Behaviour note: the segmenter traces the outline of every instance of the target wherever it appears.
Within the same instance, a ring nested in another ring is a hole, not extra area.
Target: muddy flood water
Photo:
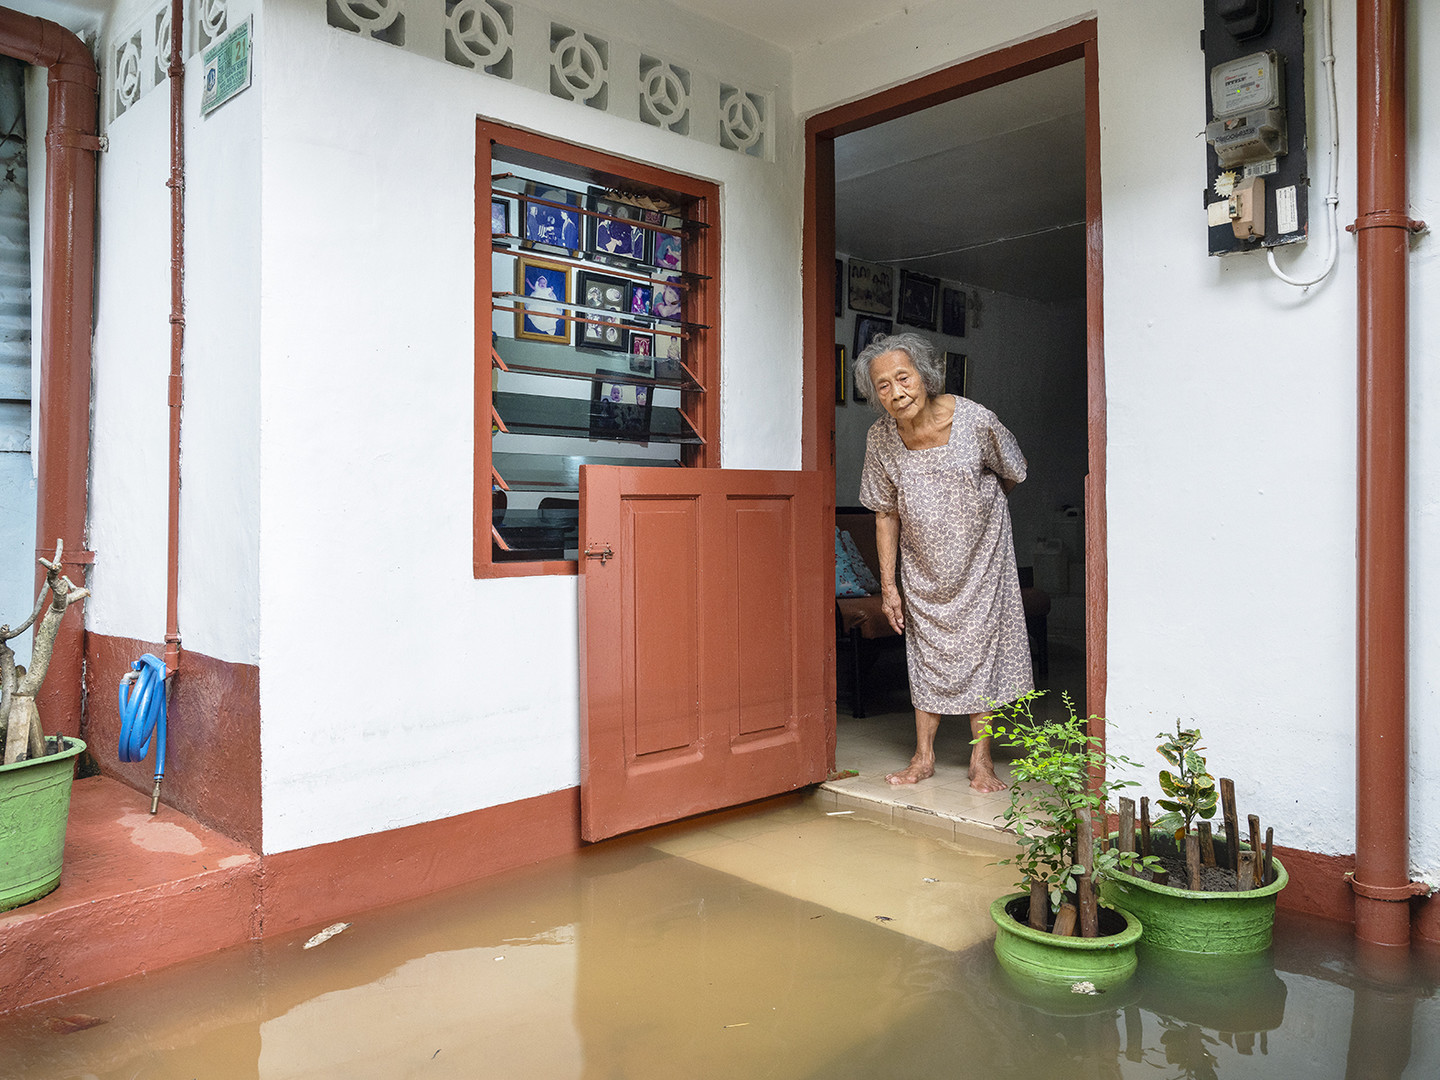
[[[39,1080],[247,1080],[251,1078],[805,1078],[1265,1078],[1269,1080],[1440,1078],[1440,963],[1428,955],[1389,960],[1358,951],[1344,927],[1281,915],[1272,952],[1242,966],[1185,968],[1147,955],[1132,982],[1108,994],[1035,997],[996,968],[988,903],[1008,887],[1003,844],[981,840],[954,843],[913,834],[798,797],[661,829],[420,901],[350,916],[351,927],[311,949],[302,947],[315,930],[234,950],[0,1018],[0,1076]]]

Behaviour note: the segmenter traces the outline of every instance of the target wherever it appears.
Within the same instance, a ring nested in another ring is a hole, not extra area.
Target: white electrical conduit
[[[1329,184],[1325,201],[1330,209],[1331,231],[1331,244],[1324,266],[1318,275],[1307,280],[1293,277],[1281,270],[1276,259],[1275,246],[1267,249],[1268,265],[1277,278],[1290,285],[1307,289],[1323,280],[1332,272],[1338,257],[1339,235],[1338,212],[1338,183],[1339,173],[1338,150],[1338,116],[1331,11],[1331,0],[1321,0],[1320,25],[1322,57],[1321,63],[1324,70],[1328,99],[1330,153]]]

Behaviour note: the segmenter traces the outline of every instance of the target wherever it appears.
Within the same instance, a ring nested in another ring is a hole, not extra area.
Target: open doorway
[[[1105,588],[1104,531],[1104,396],[1100,330],[1098,153],[1093,24],[1080,24],[812,118],[808,126],[807,257],[817,288],[807,308],[807,341],[821,358],[843,350],[846,363],[816,374],[810,385],[835,391],[815,410],[815,426],[833,439],[831,461],[838,521],[856,504],[866,432],[877,414],[855,397],[849,361],[873,330],[918,331],[946,354],[947,388],[986,406],[1015,434],[1029,463],[1029,478],[1009,496],[1017,560],[1026,594],[1037,687],[1070,691],[1079,710],[1103,713]],[[842,627],[837,639],[837,766],[867,773],[903,767],[914,745],[902,643],[857,642]],[[954,757],[949,774],[927,784],[971,801],[963,783],[968,726],[955,720],[943,724],[936,755]],[[895,283],[888,312],[849,288],[855,269]],[[933,324],[925,304],[906,304],[903,292],[934,295]],[[940,792],[918,800],[929,808]]]

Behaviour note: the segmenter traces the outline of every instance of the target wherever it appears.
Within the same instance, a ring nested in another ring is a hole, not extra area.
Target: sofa
[[[851,715],[857,718],[865,717],[866,675],[881,650],[903,645],[903,639],[891,627],[881,608],[881,598],[877,593],[861,596],[836,596],[836,618],[837,652],[841,663],[848,663],[851,673]],[[1021,595],[1033,659],[1041,676],[1048,674],[1048,637],[1047,620],[1052,601],[1046,592],[1033,586],[1033,570],[1029,567],[1020,567]],[[862,507],[836,507],[836,529],[849,533],[872,575],[878,579],[879,561],[875,538],[875,515]],[[903,593],[903,580],[899,583]]]

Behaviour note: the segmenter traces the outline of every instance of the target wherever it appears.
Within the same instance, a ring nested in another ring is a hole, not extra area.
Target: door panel
[[[821,575],[829,530],[822,514],[818,473],[585,466],[580,473],[581,528],[582,834],[589,841],[790,790],[824,779],[826,755],[824,653],[831,616]]]

